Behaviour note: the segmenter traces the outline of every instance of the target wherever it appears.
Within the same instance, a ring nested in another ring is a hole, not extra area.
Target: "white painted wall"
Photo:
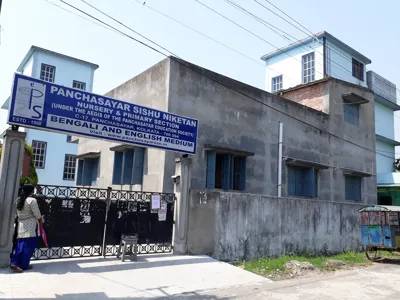
[[[391,173],[394,172],[394,163],[395,157],[394,153],[395,151],[395,147],[386,143],[380,141],[376,141],[376,153],[377,151],[376,158],[377,174]]]
[[[266,62],[266,78],[265,87],[266,91],[271,92],[271,86],[272,78],[281,75],[283,76],[283,89],[293,87],[302,83],[302,56],[315,51],[315,80],[322,79],[323,77],[323,45],[316,41],[312,41],[299,46],[270,58]]]
[[[315,51],[315,81],[324,78],[324,71],[323,64],[324,60],[323,51],[323,41],[321,37],[318,41],[314,40],[303,44],[300,44],[296,47],[287,51],[278,54],[266,60],[266,76],[265,87],[266,91],[271,92],[271,82],[273,77],[283,75],[283,90],[303,83],[302,82],[302,56],[311,52]],[[345,48],[342,48],[336,43],[328,38],[326,39],[327,51],[326,59],[327,61],[326,69],[328,75],[351,83],[367,87],[366,78],[366,61],[363,61],[361,57],[352,56]],[[364,64],[364,82],[352,76],[352,59],[353,57]]]
[[[394,139],[395,138],[394,131],[394,111],[389,108],[381,104],[382,103],[375,102],[375,122],[376,134],[383,136],[390,139]]]
[[[400,173],[384,173],[380,174],[377,174],[377,183],[383,185],[394,184],[398,184],[400,181]]]
[[[331,67],[331,71],[329,75],[336,78],[355,84],[360,85],[367,87],[366,78],[366,62],[362,61],[360,57],[355,57],[350,54],[346,50],[342,48],[336,43],[335,43],[328,38],[326,40],[327,49],[329,49],[330,57],[330,61],[329,63]],[[364,64],[364,82],[358,79],[352,75],[352,59],[353,57]]]
[[[33,54],[29,59],[25,65],[23,69],[22,74],[28,76],[32,76],[33,64],[34,58]]]
[[[27,141],[31,146],[33,140],[42,141],[47,142],[47,147],[45,165],[44,169],[37,169],[40,184],[60,185],[67,186],[74,186],[76,181],[63,180],[63,175],[65,155],[68,154],[76,155],[78,152],[78,144],[66,142],[66,135],[55,133],[31,129],[26,129],[27,137]]]
[[[395,113],[394,111],[395,118],[394,116],[395,132],[395,140],[399,141],[400,139],[400,111],[396,111]],[[400,147],[396,147],[396,158],[398,158],[400,157]],[[397,154],[398,152],[399,154]]]
[[[36,52],[35,63],[37,70],[37,78],[40,78],[40,72],[41,64],[43,63],[54,66],[56,67],[55,82],[57,84],[63,85],[68,87],[72,87],[73,80],[77,80],[86,83],[86,91],[92,92],[94,70],[91,66],[83,64],[75,60],[65,58],[48,53],[44,52]]]
[[[67,135],[31,129],[26,129],[28,143],[31,144],[33,140],[47,142],[47,148],[45,165],[45,169],[37,169],[40,184],[71,186],[75,186],[75,181],[63,180],[63,175],[65,156],[67,154],[77,155],[78,151],[78,144],[67,142]],[[24,74],[29,75],[36,78],[40,78],[41,63],[56,66],[55,79],[55,83],[69,87],[73,86],[73,80],[77,80],[86,83],[86,90],[92,92],[93,83],[94,69],[91,65],[82,63],[77,61],[46,52],[35,51],[32,57],[24,67]],[[31,74],[28,74],[29,70]]]

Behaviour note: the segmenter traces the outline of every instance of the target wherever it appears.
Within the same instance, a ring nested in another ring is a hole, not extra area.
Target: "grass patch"
[[[240,267],[248,271],[267,277],[274,279],[275,278],[283,276],[286,272],[284,265],[287,262],[294,260],[302,262],[308,262],[312,264],[317,268],[321,270],[328,270],[339,269],[325,266],[324,263],[328,260],[339,260],[343,261],[346,265],[351,267],[359,265],[367,265],[371,263],[366,257],[364,252],[360,253],[358,252],[350,251],[348,252],[332,256],[307,257],[303,256],[285,256],[274,258],[265,258],[249,261],[241,262]]]

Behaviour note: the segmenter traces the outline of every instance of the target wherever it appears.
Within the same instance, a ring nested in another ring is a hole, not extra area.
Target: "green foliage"
[[[400,159],[396,159],[394,165],[395,169],[398,171],[400,171]]]
[[[30,145],[25,142],[24,149],[26,154],[27,153],[31,158],[30,163],[30,167],[29,171],[28,176],[21,176],[20,180],[20,184],[35,184],[35,186],[38,182],[38,176],[36,171],[36,167],[34,166],[33,155],[33,149]]]
[[[25,142],[24,147],[24,151],[31,157],[29,173],[28,176],[21,176],[20,180],[20,184],[37,184],[38,182],[38,177],[34,163],[32,158],[33,156],[33,150],[31,146]],[[2,149],[1,147],[0,150],[0,158],[1,160]]]
[[[248,271],[264,276],[272,277],[272,280],[278,274],[280,275],[285,274],[286,271],[284,265],[288,262],[294,260],[302,262],[308,262],[312,264],[319,269],[328,270],[333,269],[324,265],[324,263],[329,259],[337,260],[341,260],[348,266],[354,266],[370,264],[363,252],[362,253],[353,251],[349,251],[341,254],[325,256],[323,255],[317,257],[301,256],[285,256],[279,257],[265,258],[243,262],[241,264],[242,268]]]

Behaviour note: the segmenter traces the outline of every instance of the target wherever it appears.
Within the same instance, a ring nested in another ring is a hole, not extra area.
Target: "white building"
[[[378,203],[400,205],[400,193],[398,199],[392,191],[396,188],[400,190],[400,173],[395,173],[394,167],[395,155],[395,147],[400,145],[395,139],[394,132],[394,112],[400,110],[396,94],[396,85],[372,71],[367,72],[366,65],[370,64],[371,60],[327,32],[323,31],[303,40],[298,41],[285,47],[265,55],[260,58],[266,62],[266,79],[265,86],[267,91],[274,93],[299,85],[309,83],[329,76],[369,88],[374,91],[375,99],[376,157],[376,166],[378,189]],[[339,98],[337,105],[342,105],[344,120],[351,126],[358,126],[361,106],[342,102]],[[318,110],[324,110],[324,108],[313,105],[313,101],[303,101],[303,104]]]
[[[71,136],[26,128],[27,138],[27,142],[32,145],[34,153],[34,161],[37,171],[40,184],[71,186],[75,185],[75,181],[76,157],[78,149],[77,141],[72,141]],[[28,76],[66,86],[88,91],[92,92],[94,72],[98,67],[98,65],[35,46],[32,46],[20,64],[16,71]],[[7,99],[1,108],[8,109],[10,99]]]

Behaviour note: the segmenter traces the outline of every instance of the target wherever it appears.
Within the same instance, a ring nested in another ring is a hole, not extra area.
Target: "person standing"
[[[42,217],[36,199],[30,196],[34,193],[34,186],[29,184],[27,185],[23,185],[19,196],[16,201],[17,213],[18,220],[17,225],[17,229],[16,246],[10,262],[10,268],[16,272],[20,273],[26,270],[32,269],[29,263],[37,245],[37,240],[40,235],[39,226],[43,226],[42,221]]]

